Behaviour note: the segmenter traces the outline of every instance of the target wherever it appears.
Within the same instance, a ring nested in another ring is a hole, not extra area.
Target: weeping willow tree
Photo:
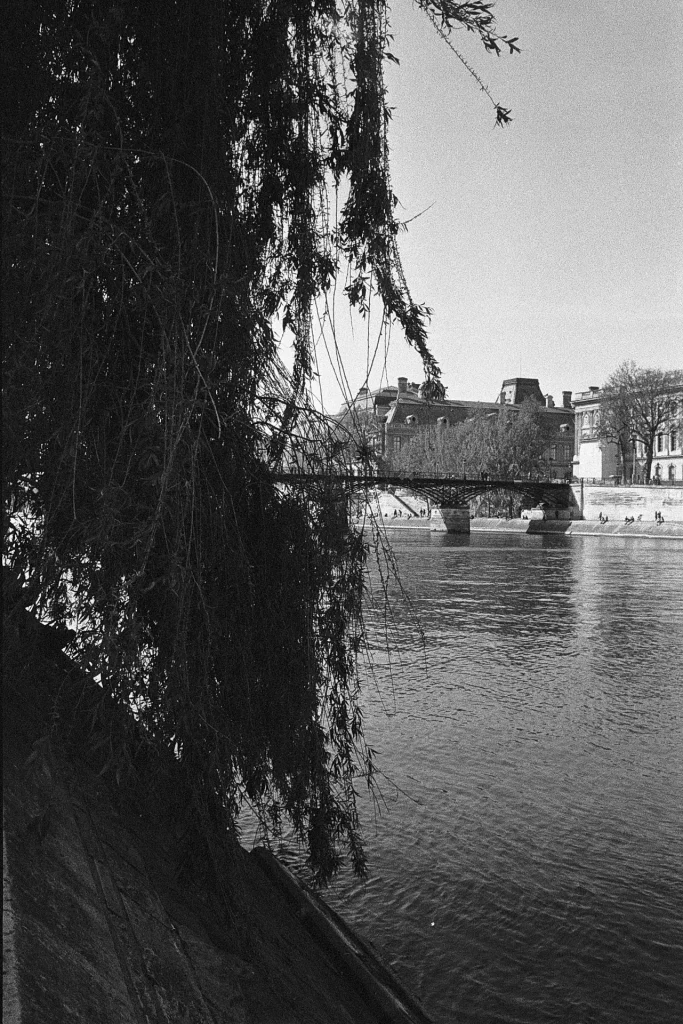
[[[54,624],[78,624],[70,655],[100,683],[102,698],[135,711],[126,718],[154,749],[173,751],[181,777],[178,812],[193,840],[233,830],[245,798],[276,828],[290,819],[320,880],[329,879],[345,854],[359,873],[366,868],[354,790],[358,778],[372,780],[372,752],[364,747],[355,660],[363,639],[364,546],[348,527],[346,498],[333,484],[286,489],[272,481],[291,451],[304,412],[312,360],[311,304],[346,266],[349,303],[363,308],[373,287],[423,361],[428,381],[438,382],[439,368],[427,345],[426,311],[410,299],[396,245],[398,226],[388,169],[387,108],[382,74],[389,34],[384,0],[164,0],[22,0],[6,12],[4,190],[5,391],[3,532],[7,562],[34,610]],[[497,33],[490,3],[419,0],[443,37],[462,25],[477,34],[488,51],[515,46]],[[154,791],[154,770],[141,779],[132,739],[118,720],[108,767]],[[293,369],[283,369],[274,324],[293,338]],[[330,191],[345,196],[340,217],[330,224]],[[321,466],[336,457],[321,431]],[[496,105],[499,124],[510,114]]]

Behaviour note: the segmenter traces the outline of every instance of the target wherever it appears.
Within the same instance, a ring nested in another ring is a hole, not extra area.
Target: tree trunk
[[[651,469],[654,456],[654,444],[648,444],[645,451],[645,483],[650,485],[651,479]]]

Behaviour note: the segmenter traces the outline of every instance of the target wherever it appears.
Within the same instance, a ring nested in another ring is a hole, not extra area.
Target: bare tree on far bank
[[[598,435],[601,439],[617,444],[624,466],[636,442],[642,445],[645,463],[644,470],[645,482],[650,482],[658,435],[664,432],[677,415],[681,402],[677,393],[683,385],[683,370],[666,370],[639,367],[632,361],[625,361],[609,376],[602,389]]]

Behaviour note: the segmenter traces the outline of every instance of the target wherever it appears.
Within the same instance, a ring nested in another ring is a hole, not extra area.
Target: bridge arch
[[[293,485],[314,482],[348,487],[353,490],[360,490],[402,488],[429,499],[432,504],[442,508],[454,508],[463,507],[476,497],[498,491],[505,491],[519,496],[531,506],[543,501],[549,509],[570,509],[575,503],[570,484],[548,480],[496,479],[474,479],[452,477],[386,476],[372,474],[334,473],[319,474],[307,473],[275,474],[275,481]]]

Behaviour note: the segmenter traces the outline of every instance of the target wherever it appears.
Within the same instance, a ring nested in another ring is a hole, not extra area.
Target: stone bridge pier
[[[431,530],[435,532],[446,532],[452,534],[470,534],[470,513],[469,504],[457,507],[433,507],[431,514]]]

